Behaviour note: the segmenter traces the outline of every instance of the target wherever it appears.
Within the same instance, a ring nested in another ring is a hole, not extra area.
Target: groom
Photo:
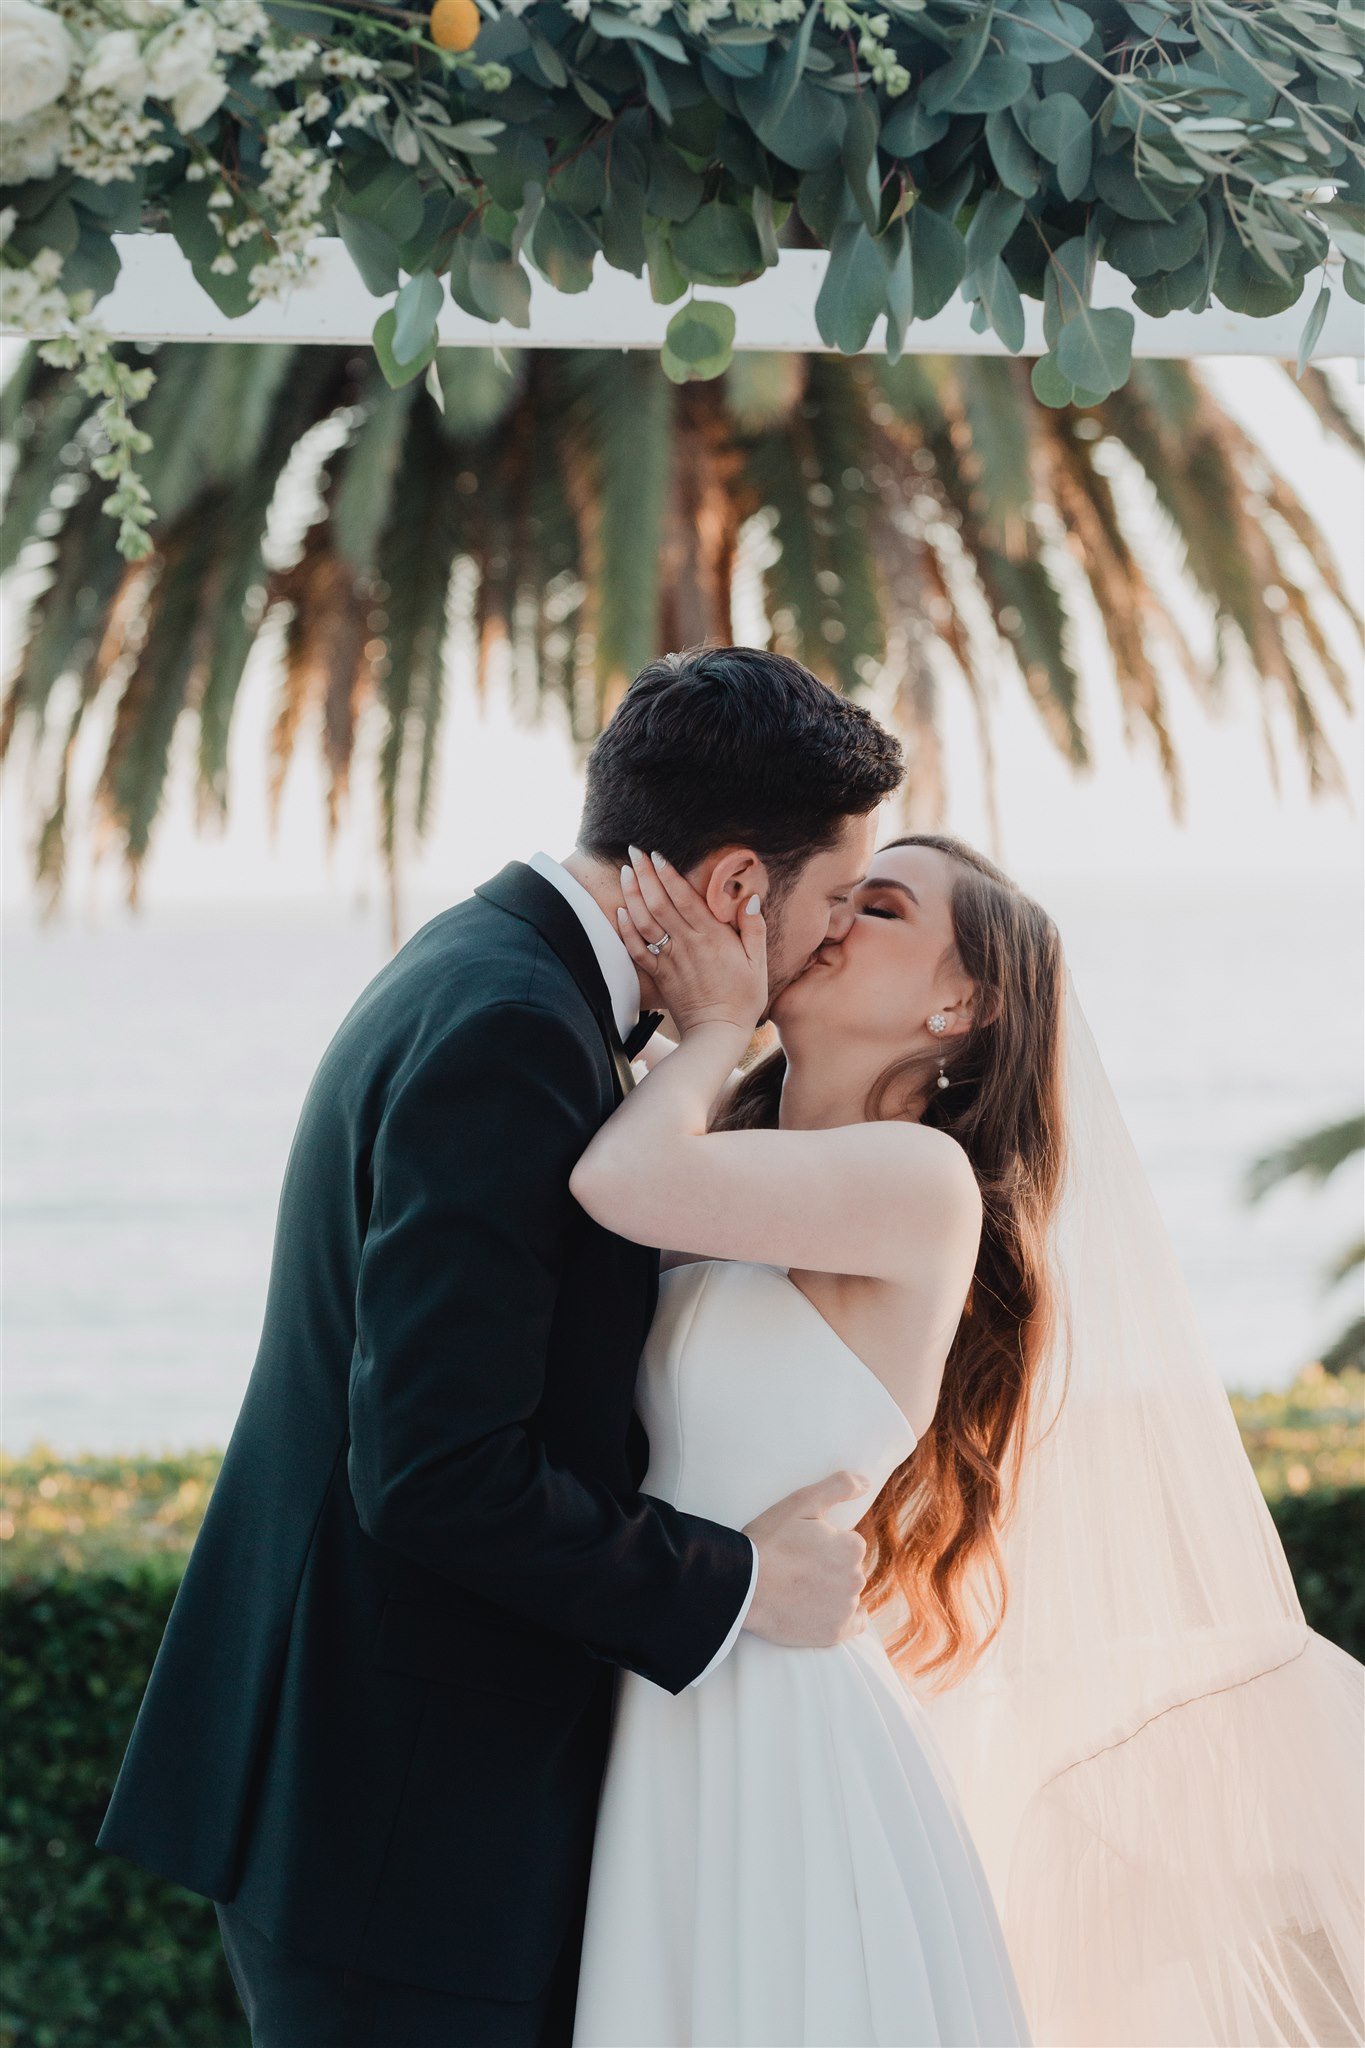
[[[826,1646],[854,1619],[862,1577],[822,1510],[857,1491],[845,1475],[779,1504],[740,1533],[640,1493],[648,1450],[631,1399],[657,1292],[658,1254],[598,1228],[568,1195],[571,1167],[633,1080],[627,1053],[656,1019],[613,920],[628,845],[661,850],[730,919],[756,890],[764,901],[773,993],[850,924],[849,897],[869,858],[875,806],[901,779],[899,746],[864,713],[785,658],[735,647],[663,658],[639,675],[590,757],[579,847],[567,862],[516,863],[423,927],[365,989],[332,1039],[306,1097],[285,1173],[261,1344],[219,1479],[171,1614],[98,1843],[215,1900],[228,1961],[260,2048],[561,2048],[570,2040],[586,1881],[617,1666],[675,1692],[704,1681],[743,1627],[779,1643]]]

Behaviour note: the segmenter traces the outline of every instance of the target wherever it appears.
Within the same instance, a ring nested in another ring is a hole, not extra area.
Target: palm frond
[[[1299,1175],[1321,1185],[1348,1160],[1365,1148],[1365,1114],[1351,1116],[1306,1132],[1254,1161],[1246,1176],[1245,1198],[1253,1204],[1269,1191]]]
[[[204,615],[200,601],[203,582],[213,556],[217,536],[215,521],[202,512],[184,524],[162,550],[162,563],[149,604],[146,635],[121,696],[96,799],[102,813],[120,834],[130,881],[130,900],[136,902],[141,869],[161,800],[173,738],[198,670],[206,657],[213,622]]]
[[[415,745],[418,780],[425,732],[435,732],[443,696],[447,601],[454,559],[461,537],[452,496],[444,489],[447,471],[444,453],[425,413],[415,409],[409,416],[392,516],[378,548],[377,567],[387,616],[386,650],[379,667],[378,691],[386,722],[380,750],[380,795],[382,811],[382,848],[392,874],[399,859],[404,787],[413,769]]]
[[[1029,515],[1035,493],[1033,457],[1037,410],[1027,389],[1027,368],[1023,362],[965,357],[956,366],[956,380],[961,402],[961,420],[968,436],[968,446],[961,450],[961,463],[973,485],[973,506],[983,536],[995,550],[1016,561],[1029,552]]]
[[[1297,382],[1299,390],[1326,429],[1356,455],[1365,456],[1365,439],[1359,423],[1339,398],[1327,373],[1319,367],[1308,365]],[[1285,364],[1286,373],[1293,374],[1292,365]]]
[[[377,699],[383,853],[394,889],[401,850],[428,829],[447,674],[467,660],[477,686],[507,677],[523,716],[564,704],[578,743],[592,741],[628,678],[658,647],[731,639],[740,529],[765,534],[758,568],[772,642],[839,686],[892,703],[912,760],[911,813],[936,822],[945,807],[944,693],[967,690],[993,819],[998,816],[994,724],[999,685],[1018,671],[1053,741],[1077,771],[1089,758],[1076,645],[1088,587],[1107,637],[1128,739],[1152,735],[1178,815],[1182,789],[1163,686],[1182,670],[1213,707],[1234,688],[1253,691],[1273,779],[1292,747],[1317,795],[1342,782],[1318,705],[1324,689],[1348,707],[1355,695],[1329,606],[1353,608],[1330,547],[1308,509],[1186,365],[1144,362],[1124,391],[1082,415],[1039,408],[1018,363],[740,355],[722,380],[673,388],[642,354],[441,350],[430,383],[393,392],[352,349],[165,346],[139,420],[157,429],[147,473],[160,514],[149,561],[127,571],[91,465],[100,443],[72,376],[24,355],[0,405],[0,436],[12,451],[6,542],[17,602],[19,663],[0,720],[0,758],[14,730],[28,735],[39,797],[35,869],[55,896],[65,861],[72,745],[90,706],[118,697],[96,810],[121,833],[134,883],[160,805],[180,715],[197,716],[200,819],[224,815],[232,718],[250,653],[270,619],[282,626],[274,785],[303,734],[321,745],[335,830],[366,705]],[[1300,389],[1338,439],[1358,445],[1333,388],[1310,370]],[[1200,597],[1217,660],[1189,647],[1180,626],[1188,595]]]
[[[251,464],[240,467],[219,509],[217,549],[201,602],[216,621],[199,691],[198,801],[200,818],[226,816],[228,801],[228,760],[231,723],[246,665],[267,610],[265,547],[269,515],[283,473],[300,438],[335,393],[335,365],[319,351],[301,351],[304,359],[292,365],[287,380],[280,364],[266,366],[249,389],[249,407],[256,414],[249,436],[252,452]]]

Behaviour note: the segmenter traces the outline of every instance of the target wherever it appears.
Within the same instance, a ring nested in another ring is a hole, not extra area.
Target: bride
[[[863,1476],[865,1492],[835,1514],[867,1540],[866,1628],[830,1650],[786,1649],[746,1634],[706,1683],[676,1696],[624,1672],[595,1842],[574,2037],[576,2048],[855,2048],[1017,2043],[1247,2048],[1365,2041],[1361,1976],[1362,1666],[1308,1628],[1163,1228],[1081,1013],[1054,922],[995,866],[957,840],[918,834],[882,849],[858,892],[854,925],[772,1004],[781,1049],[732,1082],[768,998],[760,901],[725,925],[667,862],[631,854],[621,935],[666,1001],[681,1040],[593,1139],[570,1183],[579,1202],[610,1230],[673,1249],[637,1392],[652,1448],[646,1491],[734,1525],[839,1464]]]

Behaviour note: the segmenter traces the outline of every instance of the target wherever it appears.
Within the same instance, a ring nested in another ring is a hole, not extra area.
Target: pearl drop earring
[[[942,1013],[935,1013],[928,1019],[928,1026],[931,1031],[939,1033],[946,1029],[947,1019]],[[940,1056],[938,1074],[936,1084],[939,1089],[945,1089],[951,1085],[949,1078],[945,1071],[945,1058]]]

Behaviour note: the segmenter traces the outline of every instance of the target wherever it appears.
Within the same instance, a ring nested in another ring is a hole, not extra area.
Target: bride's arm
[[[815,1131],[708,1132],[709,1113],[746,1049],[767,997],[764,923],[756,908],[740,913],[738,928],[717,921],[680,875],[661,869],[672,938],[666,970],[641,952],[634,925],[622,923],[623,937],[661,983],[681,1036],[679,1045],[624,1101],[591,1142],[571,1176],[571,1193],[595,1219],[622,1236],[684,1253],[895,1280],[909,1279],[934,1250],[976,1235],[980,1218],[980,1192],[965,1151],[947,1132],[917,1123],[879,1122]]]

